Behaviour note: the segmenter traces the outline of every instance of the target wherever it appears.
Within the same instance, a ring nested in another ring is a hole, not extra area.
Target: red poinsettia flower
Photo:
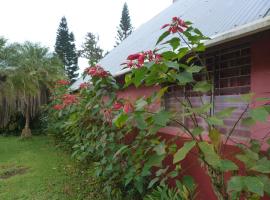
[[[56,84],[61,85],[69,85],[71,83],[69,81],[65,80],[58,80],[56,83]]]
[[[166,24],[161,27],[161,29],[163,29],[169,26],[170,26],[168,30],[171,33],[175,33],[180,32],[180,33],[184,32],[184,29],[188,28],[188,25],[185,23],[186,22],[178,17],[173,17],[172,20],[171,24]]]
[[[139,53],[135,53],[137,54],[132,54],[127,57],[127,60],[135,60],[139,58],[141,54]]]
[[[77,101],[77,96],[72,94],[64,94],[62,97],[63,103],[65,106],[70,105],[76,103],[77,103],[78,99]]]
[[[129,113],[133,112],[134,109],[132,104],[128,102],[129,103],[126,103],[123,107],[123,111],[128,114]]]
[[[149,62],[154,61],[156,63],[160,62],[161,58],[161,56],[160,54],[156,54],[155,51],[150,50],[148,51],[142,52],[140,53],[132,54],[127,57],[127,62],[123,63],[124,64],[128,67],[131,68],[133,67],[138,68],[142,67],[144,64],[144,63],[148,61]]]
[[[108,72],[104,70],[101,66],[97,65],[95,66],[93,66],[85,69],[85,73],[86,73],[91,76],[94,77],[106,77],[110,74]]]
[[[123,106],[121,103],[117,102],[115,102],[113,106],[113,109],[116,110],[120,110]]]
[[[88,83],[81,83],[79,87],[81,89],[87,89],[89,85]]]
[[[54,110],[58,110],[58,111],[63,109],[64,107],[64,105],[58,104],[54,105],[53,108]]]

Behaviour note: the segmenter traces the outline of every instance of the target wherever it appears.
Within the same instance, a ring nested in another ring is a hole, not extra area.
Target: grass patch
[[[100,192],[100,186],[94,178],[91,170],[82,170],[70,157],[70,156],[61,150],[56,148],[52,140],[45,136],[37,136],[23,141],[16,137],[0,137],[0,199],[9,200],[92,200],[105,199]]]

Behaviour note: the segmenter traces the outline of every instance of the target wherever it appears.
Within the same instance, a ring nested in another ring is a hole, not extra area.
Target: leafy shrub
[[[68,86],[65,81],[59,81],[53,94],[51,106],[55,109],[50,111],[48,131],[54,134],[59,141],[72,151],[72,156],[82,161],[90,161],[95,163],[97,177],[102,180],[109,199],[141,199],[154,188],[157,188],[145,198],[156,199],[165,194],[164,199],[169,198],[182,199],[193,198],[195,189],[185,184],[177,184],[176,189],[169,189],[166,185],[170,181],[175,181],[185,174],[181,166],[182,162],[190,152],[195,151],[199,160],[211,179],[212,187],[218,199],[238,199],[242,197],[248,199],[257,199],[269,192],[269,178],[270,168],[268,156],[259,152],[262,142],[253,140],[249,144],[245,145],[235,142],[239,149],[239,153],[232,159],[227,158],[224,150],[236,127],[242,121],[252,126],[256,121],[265,122],[270,111],[269,106],[249,107],[254,100],[252,93],[243,95],[233,101],[246,102],[246,107],[229,132],[224,132],[224,120],[231,117],[236,108],[227,108],[217,113],[213,113],[213,100],[206,102],[201,98],[205,95],[212,96],[213,81],[200,55],[205,49],[203,41],[207,39],[197,28],[192,27],[192,24],[175,17],[170,24],[165,24],[162,28],[169,28],[158,39],[157,45],[165,45],[166,49],[161,52],[157,49],[138,53],[128,56],[126,64],[132,71],[125,76],[125,84],[122,88],[118,85],[113,77],[100,66],[92,66],[84,72],[91,76],[91,82],[81,84],[79,94],[67,94]],[[152,105],[159,105],[165,93],[171,85],[176,85],[184,90],[194,92],[201,101],[201,105],[193,105],[186,92],[184,97],[177,100],[185,112],[170,112],[162,106],[158,109],[152,109]],[[145,96],[133,101],[126,99],[118,99],[116,92],[131,85],[138,87],[142,85],[151,86],[159,85],[161,89],[149,96]],[[175,143],[177,136],[168,141],[163,139],[156,134],[159,129],[165,127],[172,122],[179,126],[189,139],[185,141],[182,147],[178,148]],[[170,154],[173,158],[174,168],[169,168],[163,161]],[[237,160],[245,165],[244,173],[240,171]],[[183,117],[188,119],[192,122],[191,126],[182,122]],[[228,171],[232,175],[228,182],[225,181],[225,175]],[[200,126],[199,120],[204,122],[207,126]],[[201,76],[201,80],[195,80],[197,76]],[[203,138],[207,135],[209,142]],[[170,36],[168,40],[163,41]]]

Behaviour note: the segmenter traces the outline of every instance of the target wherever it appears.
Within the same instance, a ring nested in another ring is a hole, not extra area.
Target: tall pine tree
[[[116,46],[118,45],[126,38],[132,33],[133,28],[131,24],[131,20],[129,15],[129,11],[128,8],[127,3],[124,3],[123,9],[122,10],[122,14],[119,27],[118,27],[116,39]]]
[[[82,46],[82,48],[79,52],[80,57],[82,57],[88,59],[88,62],[91,66],[97,64],[99,60],[103,57],[103,51],[98,45],[99,37],[90,32],[89,32],[86,34],[85,41]]]
[[[65,71],[71,82],[74,82],[78,76],[78,73],[75,72],[79,69],[78,64],[78,57],[75,44],[74,34],[71,31],[70,33],[67,25],[67,21],[65,17],[62,17],[61,21],[58,28],[55,46],[55,51],[63,63],[64,65]]]

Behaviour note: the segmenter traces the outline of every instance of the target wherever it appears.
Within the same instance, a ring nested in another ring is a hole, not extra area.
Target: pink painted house
[[[231,97],[252,92],[258,97],[270,97],[270,0],[178,0],[174,0],[171,6],[167,8],[158,15],[138,28],[124,41],[100,61],[100,65],[104,67],[114,75],[119,82],[123,81],[125,75],[130,70],[122,70],[121,65],[128,55],[142,51],[156,48],[155,43],[162,32],[160,27],[170,21],[172,17],[177,16],[194,23],[193,27],[197,27],[206,35],[212,39],[205,43],[207,49],[203,56],[207,66],[212,72],[214,76],[215,94],[214,107],[216,112],[227,106],[235,106],[239,108],[232,118],[225,121],[228,129],[232,126],[238,115],[246,106],[242,103],[229,103],[224,99]],[[199,186],[200,193],[197,199],[203,199],[216,200],[211,188],[209,179],[203,170],[198,169],[198,162],[196,158],[190,156],[183,161],[188,173],[194,176]],[[270,123],[268,124],[258,124],[251,129],[243,126],[238,126],[233,136],[234,140],[246,142],[252,138],[263,139],[270,131]],[[118,93],[120,96],[134,100],[142,96],[146,96],[151,94],[160,88],[159,87],[142,87],[138,88],[132,87]],[[163,103],[166,109],[171,110],[179,109],[174,98],[176,96],[181,97],[182,91],[176,87],[170,89],[165,96]],[[166,137],[173,135],[183,135],[182,131],[173,125],[159,131]],[[72,85],[72,89],[77,89],[80,84],[85,80],[80,79]],[[236,150],[231,142],[227,150],[232,153]],[[165,162],[170,165],[172,162],[169,157]],[[196,97],[191,100],[196,104]],[[178,144],[181,145],[181,139]],[[86,81],[90,78],[86,77]]]

